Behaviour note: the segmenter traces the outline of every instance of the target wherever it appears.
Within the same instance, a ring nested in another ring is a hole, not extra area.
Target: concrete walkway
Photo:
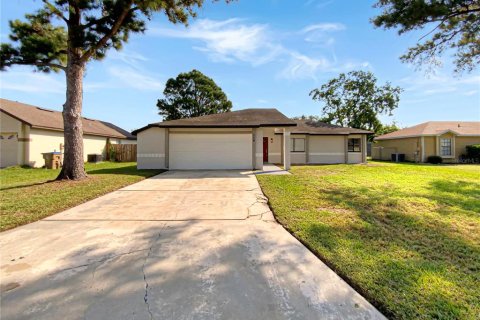
[[[291,173],[273,164],[272,164],[267,163],[263,165],[263,169],[254,172],[255,175],[264,175],[262,174],[271,175],[290,175]]]
[[[279,319],[383,319],[382,315],[279,225],[274,220],[254,175],[235,171],[180,171],[166,173],[119,190],[43,220],[0,234],[1,258],[1,319]]]

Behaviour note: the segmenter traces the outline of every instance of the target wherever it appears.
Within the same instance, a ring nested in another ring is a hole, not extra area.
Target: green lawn
[[[390,318],[398,319],[478,319],[480,312],[480,166],[442,166],[372,162],[367,165],[335,165],[292,167],[292,175],[261,175],[257,177],[279,221],[339,274]]]
[[[136,163],[125,163],[103,162],[96,164],[86,163],[86,170],[89,175],[88,179],[76,182],[72,181],[52,181],[58,174],[60,170],[37,169],[17,167],[13,167],[0,170],[0,231],[35,221],[92,199],[125,186],[162,172],[162,170],[136,170]]]

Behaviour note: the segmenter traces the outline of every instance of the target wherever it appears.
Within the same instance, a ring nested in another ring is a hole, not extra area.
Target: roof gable
[[[389,139],[413,137],[424,136],[435,136],[444,134],[450,132],[457,135],[474,136],[480,135],[480,122],[476,121],[466,122],[468,121],[430,121],[406,128],[390,133],[376,137],[375,140],[385,140]]]
[[[275,127],[296,126],[296,123],[292,120],[288,118],[276,109],[246,109],[197,117],[181,119],[149,124],[149,125],[131,132],[135,134],[152,127],[175,128],[227,128],[242,127],[246,128],[263,127]]]
[[[5,99],[0,99],[0,110],[5,113],[34,128],[48,129],[50,130],[63,131],[63,117],[61,112],[38,107]],[[101,121],[82,117],[83,132],[86,134],[124,139],[128,137],[125,132],[117,130],[118,127],[111,125],[112,126],[107,125]]]

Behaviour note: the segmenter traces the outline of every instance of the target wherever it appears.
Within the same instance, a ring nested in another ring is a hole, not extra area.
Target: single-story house
[[[132,132],[137,138],[137,165],[139,169],[262,169],[264,163],[273,163],[282,164],[288,170],[291,164],[347,163],[361,163],[366,161],[366,138],[370,131],[341,127],[325,124],[310,124],[306,121],[289,119],[276,109],[247,109],[192,118],[153,123]]]
[[[407,161],[420,162],[426,162],[427,158],[434,155],[442,157],[447,162],[457,162],[460,156],[466,153],[466,145],[480,144],[480,122],[444,121],[431,121],[376,137],[372,152],[372,159],[390,160],[393,153],[404,154]]]
[[[61,153],[64,144],[63,119],[61,112],[50,110],[5,99],[0,99],[0,167],[5,167],[17,165],[28,165],[34,167],[42,167],[45,163],[43,157],[43,153],[56,151]],[[136,143],[136,137],[124,130],[110,123],[82,117],[84,136],[84,158],[87,162],[87,154],[102,154],[105,158],[107,142],[113,144],[127,144]]]

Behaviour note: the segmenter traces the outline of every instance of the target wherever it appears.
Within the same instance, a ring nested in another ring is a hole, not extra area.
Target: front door
[[[263,137],[263,162],[268,162],[268,137]]]

